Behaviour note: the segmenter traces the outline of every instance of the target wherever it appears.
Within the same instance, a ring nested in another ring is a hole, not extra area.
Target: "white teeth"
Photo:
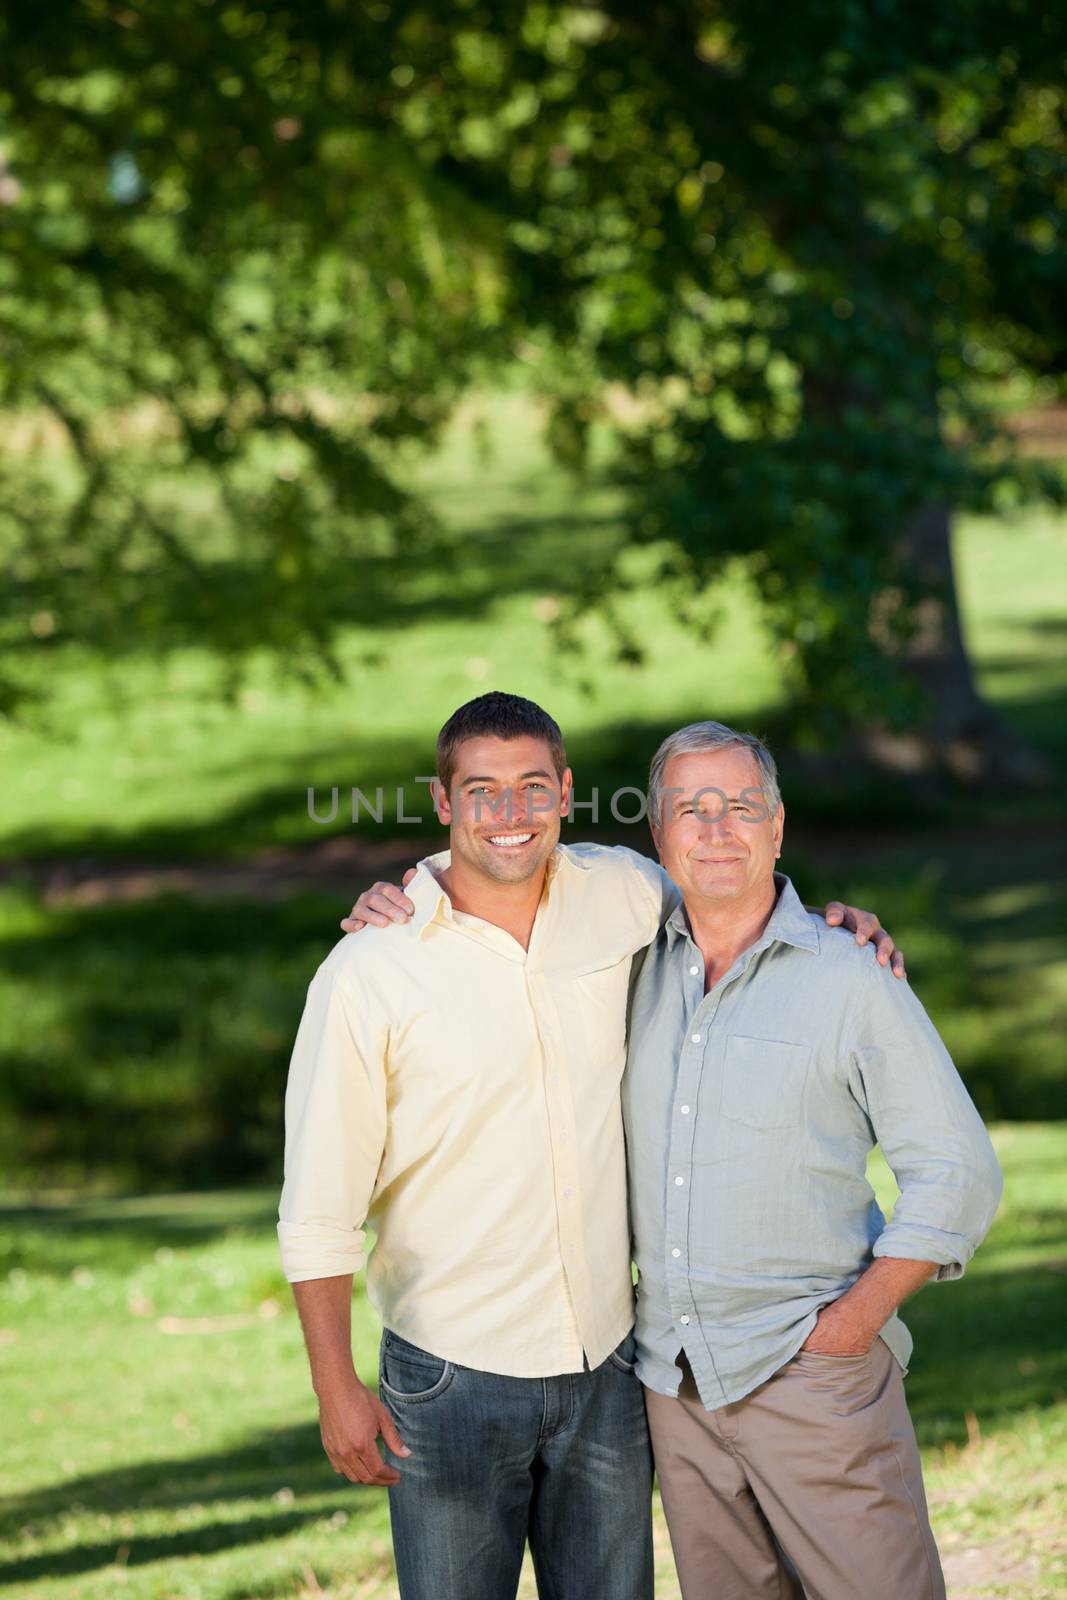
[[[490,836],[490,842],[496,846],[501,847],[512,847],[524,844],[532,838],[532,833],[525,833],[527,834],[508,836]]]

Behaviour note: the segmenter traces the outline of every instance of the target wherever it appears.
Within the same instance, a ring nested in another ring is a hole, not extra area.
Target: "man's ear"
[[[784,805],[780,803],[773,822],[773,833],[776,858],[780,855],[784,833]]]
[[[449,796],[445,787],[439,778],[434,777],[431,782],[431,792],[435,811],[441,823],[446,826],[450,826],[453,819],[453,814]]]
[[[573,790],[573,776],[572,769],[566,767],[562,775],[561,782],[560,816],[565,817],[569,815]]]

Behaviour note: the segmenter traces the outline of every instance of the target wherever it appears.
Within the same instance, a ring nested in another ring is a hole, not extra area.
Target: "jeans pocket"
[[[634,1374],[636,1363],[636,1345],[634,1336],[632,1332],[627,1334],[616,1349],[610,1353],[609,1360],[618,1368],[628,1374]]]
[[[455,1374],[454,1364],[421,1349],[387,1330],[383,1335],[379,1363],[379,1387],[389,1400],[402,1403],[423,1402],[433,1399],[447,1389]]]

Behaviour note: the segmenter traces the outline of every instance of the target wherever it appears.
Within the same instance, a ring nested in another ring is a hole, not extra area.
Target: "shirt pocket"
[[[620,1074],[625,1057],[627,1000],[630,960],[630,955],[606,965],[588,966],[575,974],[568,993],[569,1006],[573,1009],[572,1021],[577,1024],[588,1061],[596,1067],[615,1066]]]
[[[733,1034],[727,1037],[725,1048],[721,1110],[727,1118],[759,1130],[787,1129],[800,1121],[804,1089],[811,1056],[810,1046]]]

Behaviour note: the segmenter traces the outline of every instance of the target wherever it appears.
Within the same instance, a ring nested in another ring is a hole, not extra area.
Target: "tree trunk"
[[[926,713],[913,729],[902,735],[880,727],[862,734],[862,742],[872,760],[901,772],[922,773],[944,772],[972,785],[1041,785],[1052,777],[1047,764],[1001,717],[978,692],[963,635],[952,559],[949,510],[941,505],[922,507],[896,542],[901,562],[930,591],[917,603],[916,630],[900,660],[925,695]]]

